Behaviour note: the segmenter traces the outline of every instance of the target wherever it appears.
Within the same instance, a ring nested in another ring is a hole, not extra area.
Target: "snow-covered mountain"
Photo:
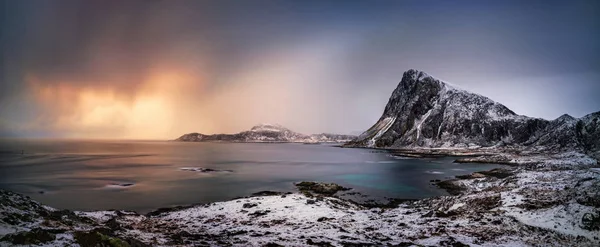
[[[590,156],[594,157],[600,161],[600,111],[593,113],[589,114],[579,119],[575,125],[575,133],[577,137],[578,142],[582,147]]]
[[[346,142],[355,138],[357,136],[347,135],[343,135],[324,133],[320,134],[306,135],[292,131],[280,125],[274,124],[260,124],[255,126],[254,126],[249,130],[234,134],[224,134],[206,135],[198,133],[192,133],[186,134],[175,140],[178,141],[199,142],[208,141],[240,142],[296,142],[309,143],[332,142]]]
[[[392,94],[380,119],[369,129],[347,144],[347,146],[391,148],[430,147],[484,147],[513,145],[543,149],[578,149],[589,152],[598,152],[600,132],[598,125],[600,111],[578,119],[565,115],[551,121],[516,114],[505,106],[484,96],[466,91],[434,78],[423,72],[411,69],[405,72],[402,79]]]

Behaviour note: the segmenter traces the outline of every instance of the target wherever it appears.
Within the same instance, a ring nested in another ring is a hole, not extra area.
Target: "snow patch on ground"
[[[368,147],[375,147],[375,144],[376,140],[389,130],[389,129],[394,123],[397,117],[388,117],[382,120],[383,124],[382,128],[368,141]]]
[[[463,189],[464,193],[454,196],[444,196],[403,203],[393,208],[369,208],[344,200],[331,197],[309,196],[301,193],[243,198],[222,202],[165,210],[146,216],[132,212],[116,211],[80,212],[59,211],[42,205],[23,196],[0,190],[0,238],[16,232],[22,232],[37,228],[63,231],[52,241],[43,244],[49,246],[76,245],[75,232],[101,228],[110,230],[114,236],[123,239],[132,238],[152,246],[224,245],[241,246],[260,246],[271,244],[290,246],[330,245],[335,246],[362,245],[409,245],[448,246],[466,244],[473,246],[600,246],[600,231],[587,227],[581,219],[586,215],[600,215],[600,206],[597,200],[600,196],[600,168],[574,166],[570,168],[552,166],[565,161],[546,162],[547,168],[541,165],[517,167],[503,173],[476,173],[463,179],[449,180],[452,184]],[[565,154],[552,156],[568,159],[586,158],[578,154]],[[500,177],[493,175],[508,174]]]
[[[434,107],[428,111],[427,112],[422,118],[417,125],[416,129],[417,131],[417,135],[416,139],[418,142],[420,135],[421,131],[421,127],[422,125],[427,119],[430,116],[431,112],[436,108]]]

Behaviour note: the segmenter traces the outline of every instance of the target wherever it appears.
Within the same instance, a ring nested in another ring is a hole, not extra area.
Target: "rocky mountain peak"
[[[352,147],[401,148],[426,147],[432,148],[481,147],[511,146],[551,151],[583,151],[593,157],[600,158],[600,112],[593,113],[578,119],[566,114],[552,121],[518,115],[503,105],[484,96],[461,89],[439,80],[422,71],[411,69],[403,73],[402,79],[392,94],[381,117],[373,126],[346,145]]]
[[[577,119],[573,117],[568,114],[564,114],[562,115],[556,119],[552,121],[561,122],[569,122],[574,121]]]
[[[596,159],[600,160],[600,111],[586,115],[578,120],[575,126],[575,134],[579,143],[588,154]]]
[[[411,69],[403,73],[402,79],[392,94],[379,121],[371,128],[359,136],[355,143],[366,146],[376,147],[399,146],[418,146],[435,147],[464,145],[487,146],[494,145],[501,141],[511,141],[515,139],[521,142],[527,140],[529,136],[523,132],[545,127],[537,120],[518,115],[506,107],[484,96],[466,91],[437,79],[422,71]],[[519,131],[509,131],[513,124],[518,126]]]
[[[464,113],[477,113],[479,109],[488,109],[490,112],[479,112],[479,113],[491,115],[493,117],[499,117],[514,116],[516,114],[506,107],[484,96],[478,94],[472,93],[450,84],[437,79],[422,71],[411,69],[403,73],[402,79],[392,94],[383,115],[391,116],[400,111],[404,111],[409,110],[413,111],[418,115],[424,114],[436,105],[448,103],[455,106],[461,106],[466,109]]]
[[[409,69],[403,73],[403,81],[406,77],[407,79],[409,78],[413,80],[417,81],[423,78],[427,78],[429,77],[433,78],[433,77],[426,73],[426,72],[414,69]]]
[[[278,124],[261,123],[252,127],[250,131],[254,131],[257,132],[262,131],[279,132],[284,131],[288,131],[290,130]]]

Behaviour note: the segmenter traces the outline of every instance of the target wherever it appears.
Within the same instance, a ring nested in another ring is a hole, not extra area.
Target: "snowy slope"
[[[445,181],[463,188],[463,193],[453,196],[443,196],[404,203],[392,208],[369,208],[335,197],[309,195],[304,193],[277,193],[273,195],[234,199],[229,201],[159,210],[146,215],[123,211],[74,212],[54,209],[40,204],[27,197],[0,189],[0,246],[11,246],[28,241],[46,246],[190,246],[467,246],[600,246],[600,204],[599,197],[600,175],[598,168],[535,171],[524,169],[508,170],[500,169],[500,173],[475,173],[470,177]],[[502,178],[496,176],[503,173],[507,176]]]

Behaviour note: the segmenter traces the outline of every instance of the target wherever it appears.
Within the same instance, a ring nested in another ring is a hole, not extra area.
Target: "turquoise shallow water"
[[[379,182],[379,177],[375,174],[346,174],[336,177],[340,180],[346,183],[351,185],[375,190],[379,190],[388,192],[392,194],[401,193],[409,193],[418,191],[419,189],[414,187],[407,184],[403,184],[396,182],[390,181],[386,183]]]
[[[113,141],[40,140],[0,140],[0,188],[26,194],[39,201],[54,207],[77,210],[125,209],[146,212],[161,207],[227,200],[262,190],[294,191],[293,182],[306,181],[335,182],[376,199],[385,197],[415,199],[447,194],[428,183],[433,179],[443,179],[476,171],[487,170],[501,166],[492,164],[452,164],[453,158],[421,159],[408,159],[394,157],[385,152],[367,149],[350,149],[327,145],[236,143],[192,143],[170,142]],[[206,168],[228,171],[205,173],[187,170],[181,168]]]

